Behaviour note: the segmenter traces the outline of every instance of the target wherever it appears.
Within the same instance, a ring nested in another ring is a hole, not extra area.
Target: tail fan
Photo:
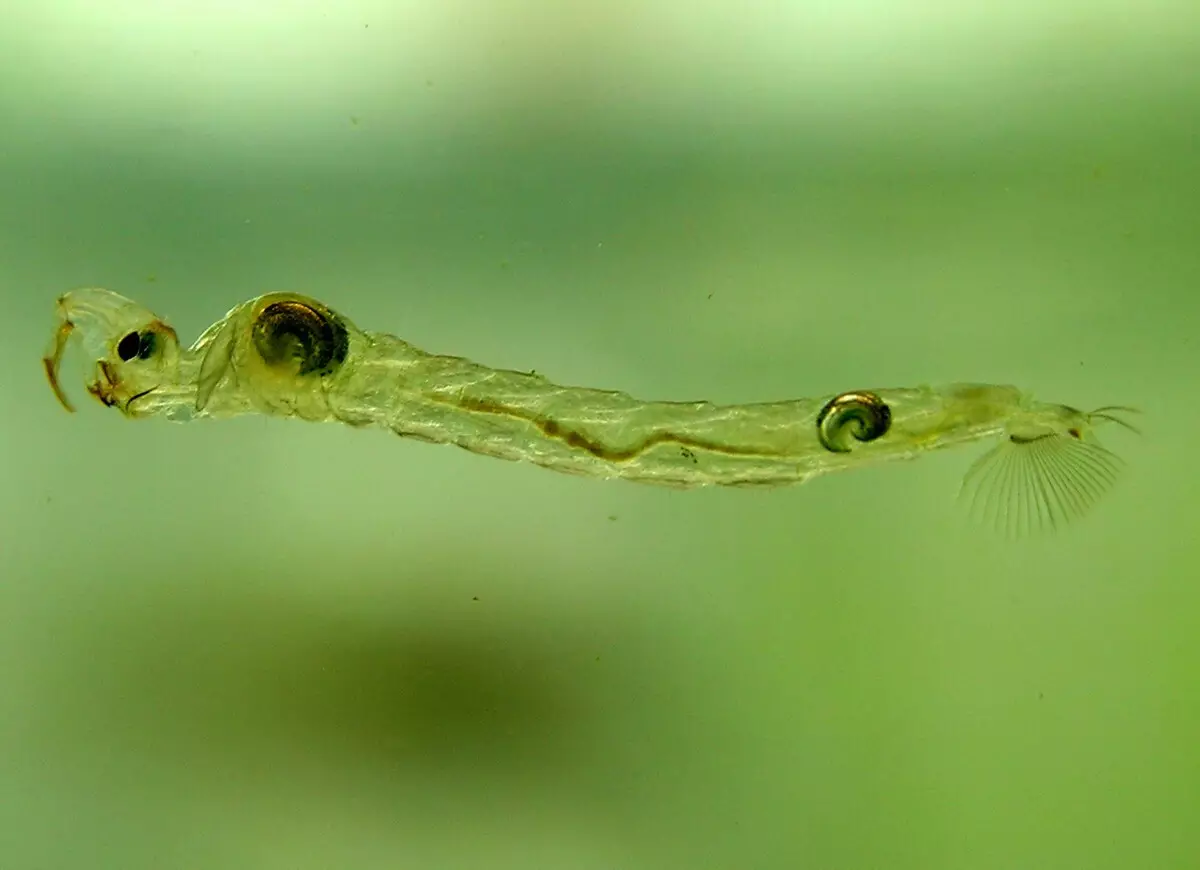
[[[1114,485],[1124,464],[1118,456],[1091,440],[1082,440],[1070,434],[1047,433],[1030,439],[1008,437],[977,460],[964,476],[960,497],[974,519],[1011,538],[1054,531],[1081,517]]]

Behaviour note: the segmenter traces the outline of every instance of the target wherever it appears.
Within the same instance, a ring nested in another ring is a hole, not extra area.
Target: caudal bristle
[[[1052,531],[1082,516],[1110,489],[1117,479],[1122,463],[1116,455],[1092,441],[1082,440],[1063,434],[1048,434],[1029,440],[1007,438],[976,461],[965,475],[960,495],[974,519],[992,527],[1010,538]]]

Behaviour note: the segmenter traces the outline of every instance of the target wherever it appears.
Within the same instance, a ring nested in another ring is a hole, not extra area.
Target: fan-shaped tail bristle
[[[1115,483],[1123,463],[1117,456],[1094,442],[1081,440],[1066,434],[1048,434],[1031,440],[1006,439],[977,460],[965,474],[960,496],[973,519],[993,528],[1008,537],[1019,537],[1053,531],[1084,515]]]

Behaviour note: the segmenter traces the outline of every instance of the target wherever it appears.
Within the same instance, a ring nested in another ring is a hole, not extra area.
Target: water
[[[0,866],[8,870],[200,867],[828,868],[1176,868],[1195,864],[1200,793],[1196,471],[1200,154],[1195,143],[1200,19],[1187,4],[1013,6],[970,15],[931,3],[877,8],[863,3],[732,12],[670,3],[581,12],[548,4],[338,4],[175,7],[58,0],[0,16],[0,223],[4,405],[0,449]],[[373,433],[255,418],[184,426],[123,421],[68,384],[81,413],[63,414],[38,368],[56,294],[79,285],[111,286],[169,318],[187,342],[240,300],[277,288],[313,294],[367,328],[394,332],[425,348],[648,397],[754,401],[864,387],[969,380],[1016,384],[1052,402],[1141,406],[1146,435],[1108,434],[1130,471],[1085,522],[1054,538],[1007,545],[971,530],[953,499],[971,449],[771,492],[675,492],[567,477]]]

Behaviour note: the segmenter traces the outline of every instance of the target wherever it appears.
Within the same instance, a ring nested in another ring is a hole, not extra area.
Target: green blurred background
[[[0,7],[0,384],[0,870],[230,868],[599,868],[1180,869],[1200,866],[1200,509],[1196,495],[1200,300],[1200,8],[1193,2],[680,2],[362,2],[11,0]],[[647,397],[750,401],[963,379],[1017,384],[1052,402],[1143,407],[1146,435],[1109,435],[1131,468],[1086,522],[1054,538],[1007,545],[974,531],[953,501],[970,449],[773,492],[679,492],[577,479],[372,433],[256,418],[188,426],[129,422],[89,401],[71,418],[56,405],[38,367],[56,294],[83,284],[116,288],[171,320],[187,342],[239,301],[272,289],[314,294],[365,328],[394,332],[425,348]]]

